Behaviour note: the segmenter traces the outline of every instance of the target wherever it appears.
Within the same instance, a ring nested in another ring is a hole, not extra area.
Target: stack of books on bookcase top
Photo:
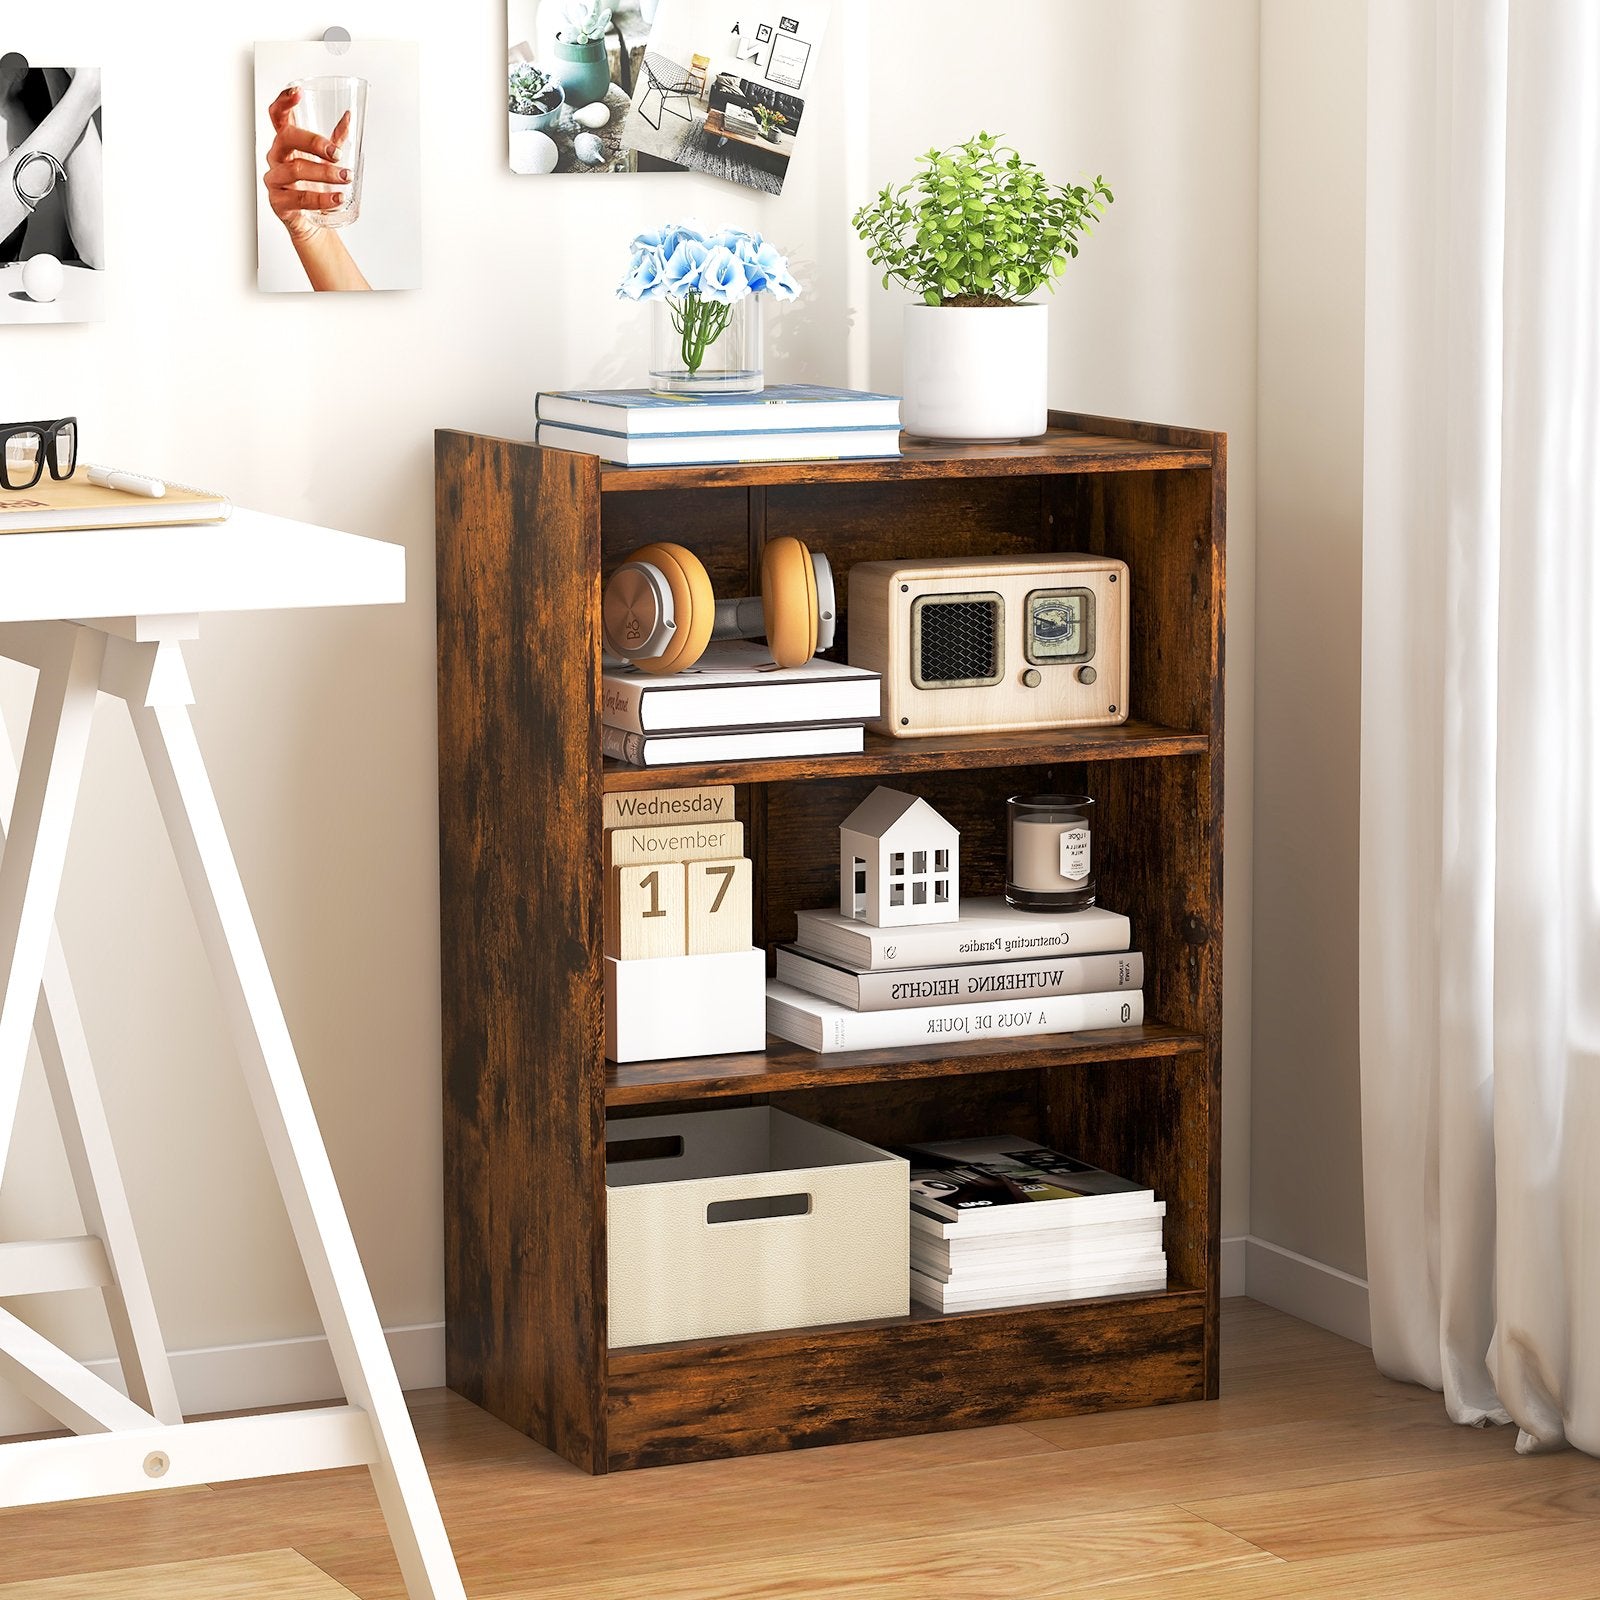
[[[900,455],[900,403],[898,397],[809,385],[770,386],[757,393],[690,395],[640,390],[542,392],[536,399],[536,443],[596,455],[608,463],[636,467],[839,459],[878,459]]]
[[[1102,907],[1062,914],[1014,910],[999,898],[964,901],[957,920],[882,928],[831,910],[800,911],[796,943],[777,949],[775,981],[768,984],[768,1031],[819,1052],[899,1047],[956,1040],[1062,1033],[1143,1023],[1143,954],[1131,950],[1131,924],[1126,916]]]
[[[864,723],[879,715],[881,679],[875,672],[816,657],[795,668],[775,668],[765,647],[741,642],[711,644],[693,668],[675,674],[656,676],[631,666],[605,670],[602,689],[602,742],[604,755],[640,767],[709,762],[859,753],[864,749]]]
[[[914,1300],[946,1313],[1098,1296],[1160,1292],[1168,1282],[1161,1227],[1166,1208],[1151,1189],[1025,1139],[1003,1136],[912,1147],[904,1152],[911,1162],[911,1295]]]

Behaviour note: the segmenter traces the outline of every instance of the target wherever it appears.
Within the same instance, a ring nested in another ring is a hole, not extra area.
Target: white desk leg
[[[97,695],[105,638],[87,629],[62,630],[51,658],[41,664],[17,788],[7,846],[0,860],[0,970],[5,976],[0,1008],[0,1177],[11,1144],[27,1051],[46,968],[67,844],[82,775],[85,751]]]
[[[411,1600],[466,1600],[311,1104],[185,705],[144,706],[130,701],[129,708],[229,1021],[252,1099],[347,1398],[370,1415],[378,1452],[371,1471]]]
[[[76,1193],[88,1232],[102,1242],[112,1281],[103,1285],[104,1302],[129,1397],[163,1423],[181,1423],[182,1414],[97,1082],[94,1075],[75,993],[57,931],[51,926],[41,993],[33,1025]],[[12,743],[0,725],[0,842],[12,832],[12,799],[19,780]]]

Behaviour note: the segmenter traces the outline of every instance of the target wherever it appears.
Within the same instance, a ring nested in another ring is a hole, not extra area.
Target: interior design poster
[[[0,54],[0,204],[0,323],[97,321],[104,317],[105,228],[103,214],[103,138],[100,71],[89,67],[33,67],[21,54]]]
[[[629,148],[706,174],[771,193],[781,193],[814,88],[817,55],[830,9],[828,0],[798,0],[753,6],[732,0],[661,0],[644,59],[644,79],[634,94],[622,140]]]
[[[421,224],[418,48],[414,43],[358,40],[335,52],[322,42],[257,43],[255,64],[256,188],[258,228],[258,286],[266,292],[397,290],[421,285]]]
[[[510,166],[518,175],[599,174],[680,170],[674,163],[629,149],[621,138],[632,98],[640,91],[656,0],[507,0],[507,95]]]

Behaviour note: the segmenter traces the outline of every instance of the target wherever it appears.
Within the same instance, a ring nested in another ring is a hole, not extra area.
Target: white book
[[[646,768],[681,765],[840,754],[860,754],[864,748],[864,730],[860,724],[837,724],[821,727],[783,727],[773,730],[739,731],[655,736],[602,727],[601,742],[603,756]]]
[[[776,668],[766,647],[739,641],[710,645],[695,666],[672,675],[655,675],[634,667],[603,671],[601,719],[606,726],[636,733],[701,732],[727,728],[769,729],[776,726],[868,721],[880,715],[881,675],[869,670],[815,657],[798,667]]]
[[[1026,1287],[1092,1281],[1165,1268],[1165,1256],[1159,1245],[1132,1255],[1126,1252],[1097,1258],[1038,1262],[1030,1264],[1006,1263],[993,1265],[952,1267],[925,1256],[913,1245],[910,1258],[912,1267],[930,1278],[965,1290],[983,1287]]]
[[[1164,1216],[1167,1202],[1154,1199],[1150,1189],[1134,1195],[1086,1198],[1068,1205],[1034,1205],[1001,1207],[963,1212],[959,1221],[950,1221],[912,1207],[910,1221],[912,1232],[951,1242],[1009,1237],[1020,1243],[1061,1230],[1087,1228]]]
[[[1021,912],[998,898],[963,899],[960,918],[949,922],[881,928],[830,909],[802,910],[797,915],[797,947],[862,972],[1058,955],[1128,951],[1133,940],[1130,919],[1101,905],[1073,913]]]
[[[1129,1274],[1121,1278],[1077,1286],[1055,1285],[1025,1289],[986,1289],[964,1293],[952,1290],[914,1270],[910,1274],[910,1292],[913,1300],[945,1312],[984,1310],[1114,1295],[1162,1292],[1168,1287],[1165,1266],[1158,1271],[1154,1270]]]
[[[923,1045],[936,1047],[965,1039],[991,1039],[1135,1025],[1143,1021],[1143,996],[1138,991],[1119,991],[1107,994],[1057,996],[1044,999],[926,1007],[896,1011],[857,1012],[771,980],[767,989],[767,1031],[819,1053]]]
[[[1154,1217],[1133,1223],[1064,1230],[1058,1234],[1014,1236],[1002,1235],[975,1240],[967,1239],[947,1241],[915,1229],[911,1231],[912,1250],[929,1261],[954,1270],[982,1267],[1025,1267],[1057,1262],[1099,1261],[1161,1248],[1161,1218]]]
[[[838,428],[900,427],[900,400],[896,396],[824,386],[768,384],[760,393],[688,395],[641,389],[545,392],[536,396],[536,421],[625,436],[651,436],[737,432],[763,433]]]
[[[594,455],[611,464],[640,467],[891,458],[901,455],[899,427],[823,429],[761,433],[689,434],[659,437],[621,436],[541,422],[536,431],[536,443],[543,447],[563,449]]]
[[[991,961],[916,968],[896,968],[878,972],[860,971],[814,956],[796,946],[782,946],[776,953],[776,976],[780,981],[854,1010],[894,1010],[934,1004],[953,1004],[1142,988],[1144,972],[1143,953],[1131,952],[1014,961]]]

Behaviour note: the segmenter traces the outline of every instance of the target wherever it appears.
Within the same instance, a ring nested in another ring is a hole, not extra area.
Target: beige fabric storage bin
[[[766,1106],[607,1121],[609,1344],[618,1347],[904,1315],[909,1313],[909,1163],[861,1141]],[[643,1158],[622,1158],[632,1144]]]

